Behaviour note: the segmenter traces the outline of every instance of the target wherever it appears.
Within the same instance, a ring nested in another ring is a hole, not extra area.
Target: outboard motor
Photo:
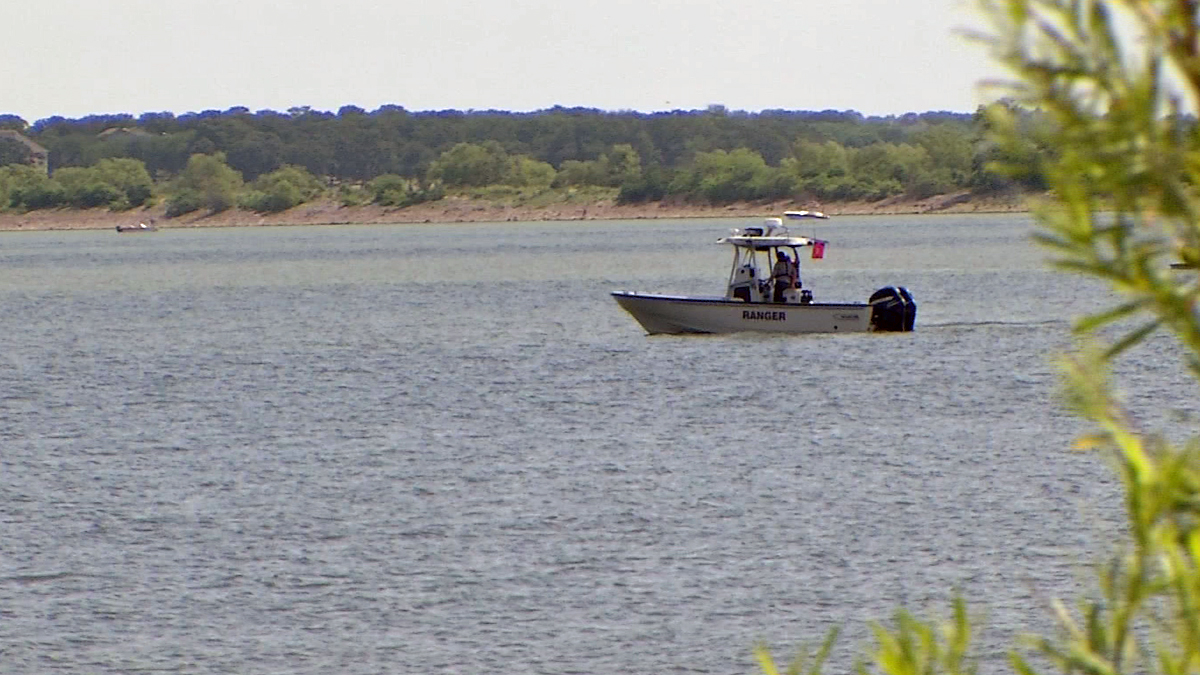
[[[873,331],[900,332],[912,331],[915,324],[916,304],[912,296],[906,288],[889,286],[878,290],[870,296],[869,303],[872,307],[870,323]]]

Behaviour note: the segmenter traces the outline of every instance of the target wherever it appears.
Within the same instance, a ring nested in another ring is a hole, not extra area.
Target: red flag
[[[825,242],[821,241],[814,241],[812,248],[812,253],[811,257],[814,259],[819,259],[823,258],[824,254],[825,246]]]

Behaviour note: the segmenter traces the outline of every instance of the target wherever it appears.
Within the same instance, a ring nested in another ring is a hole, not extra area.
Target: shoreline
[[[376,206],[343,206],[330,200],[307,203],[279,213],[265,214],[235,208],[217,214],[197,213],[166,219],[163,204],[125,211],[65,209],[52,209],[15,213],[0,212],[0,231],[99,230],[153,222],[158,230],[209,227],[243,227],[362,224],[426,224],[687,218],[745,218],[774,216],[786,210],[820,210],[831,216],[972,213],[1016,213],[1028,211],[1025,195],[979,197],[963,192],[918,200],[894,198],[873,202],[806,203],[787,201],[768,203],[740,203],[717,206],[656,202],[632,205],[618,205],[609,200],[585,204],[556,204],[538,207],[505,205],[493,202],[454,197],[403,208]]]

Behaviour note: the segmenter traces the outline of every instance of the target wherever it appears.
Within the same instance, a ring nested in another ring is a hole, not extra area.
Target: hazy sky
[[[644,111],[705,108],[716,103],[732,109],[855,110],[871,115],[939,110],[973,111],[981,101],[975,83],[997,73],[982,48],[954,35],[954,29],[980,25],[961,0],[254,0],[15,0],[4,7],[4,38],[0,42],[0,113],[14,113],[31,122],[53,115],[76,117],[97,113],[187,112],[244,106],[253,111],[303,106],[332,111],[349,104],[372,110],[383,104],[398,104],[412,111],[453,109],[539,110],[557,105]]]

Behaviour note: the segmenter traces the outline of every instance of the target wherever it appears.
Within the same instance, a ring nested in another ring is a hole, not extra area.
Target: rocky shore
[[[982,198],[964,192],[918,200],[895,198],[874,202],[802,203],[793,202],[749,203],[715,206],[659,202],[634,205],[618,205],[607,200],[584,205],[556,205],[543,207],[511,206],[484,201],[453,197],[405,208],[374,206],[343,206],[334,202],[307,203],[280,213],[270,214],[234,209],[215,214],[198,213],[167,219],[163,205],[125,211],[60,209],[30,211],[25,213],[0,212],[0,231],[106,229],[152,222],[159,229],[181,228],[302,225],[434,223],[593,220],[720,217],[764,217],[795,209],[820,210],[830,215],[864,215],[1016,212],[1026,211],[1025,198],[1019,195],[997,196]]]

